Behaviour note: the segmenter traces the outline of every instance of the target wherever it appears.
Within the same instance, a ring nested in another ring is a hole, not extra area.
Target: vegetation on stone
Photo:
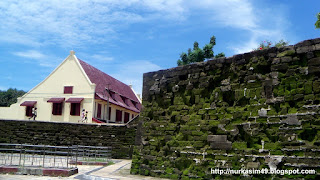
[[[267,40],[263,41],[259,44],[258,48],[253,49],[256,50],[260,50],[267,49],[272,47],[276,47],[279,48],[287,46],[289,43],[289,42],[284,40],[280,40],[280,41],[275,43],[273,44],[275,45],[271,45],[274,43],[270,42],[272,41]]]

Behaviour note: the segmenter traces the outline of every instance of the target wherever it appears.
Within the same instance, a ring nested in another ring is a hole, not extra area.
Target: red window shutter
[[[71,103],[70,115],[80,116],[80,103]]]
[[[71,103],[70,115],[74,115],[75,114],[75,110],[74,103]]]
[[[75,115],[80,116],[80,103],[72,103],[75,104]]]
[[[30,106],[26,106],[26,116],[31,117],[32,115],[32,108],[34,107]]]
[[[62,103],[53,103],[53,107],[52,112],[53,115],[62,115]]]
[[[52,106],[52,114],[55,115],[56,115],[56,103],[53,103]]]
[[[97,118],[101,118],[101,104],[98,104],[97,114]]]
[[[64,86],[64,94],[72,94],[73,92],[73,86]]]
[[[130,114],[126,112],[125,111],[124,122],[125,123],[127,123],[129,120],[129,116]]]

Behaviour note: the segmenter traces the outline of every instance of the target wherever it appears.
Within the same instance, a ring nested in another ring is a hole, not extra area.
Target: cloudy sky
[[[258,46],[261,41],[268,40],[275,42],[283,39],[293,44],[303,40],[320,37],[320,30],[315,29],[316,14],[320,11],[320,0],[302,1],[298,0],[147,0],[0,0],[0,90],[15,88],[27,91],[34,87],[50,74],[52,70],[66,58],[71,50],[76,51],[76,56],[112,76],[128,84],[132,84],[137,94],[142,92],[142,73],[175,67],[180,53],[192,47],[194,41],[198,41],[201,48],[208,43],[212,35],[216,36],[217,44],[214,48],[215,54],[222,52],[229,56],[250,51]]]

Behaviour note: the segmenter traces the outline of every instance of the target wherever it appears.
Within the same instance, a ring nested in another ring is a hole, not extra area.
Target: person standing
[[[81,113],[81,120],[78,120],[78,122],[84,122],[85,120],[85,109],[83,109]]]
[[[35,120],[37,116],[37,108],[33,108],[32,110],[32,114],[33,120]]]
[[[86,111],[85,114],[85,119],[84,117],[86,124],[88,120],[88,119],[87,115],[88,117],[88,111]]]

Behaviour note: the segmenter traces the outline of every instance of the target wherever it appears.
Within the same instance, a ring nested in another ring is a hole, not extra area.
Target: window
[[[70,115],[80,116],[80,103],[71,103],[71,106]]]
[[[33,106],[26,106],[26,116],[31,117],[32,117],[32,110]]]
[[[120,110],[116,110],[116,122],[122,122],[122,111]]]
[[[132,100],[131,101],[132,103],[135,107],[136,108],[138,109],[137,104],[138,103]]]
[[[120,96],[123,102],[128,106],[128,102],[127,101],[128,99],[126,97],[122,96]]]
[[[125,111],[124,118],[124,123],[126,123],[130,120],[129,119],[130,114],[126,112]]]
[[[62,115],[62,103],[53,103],[53,107],[52,112],[53,115]]]
[[[73,86],[64,86],[64,94],[72,94],[73,92]]]
[[[97,118],[101,118],[101,104],[98,103],[97,116]]]
[[[111,91],[109,91],[110,93],[111,98],[115,101],[117,101],[115,97],[115,92]]]

